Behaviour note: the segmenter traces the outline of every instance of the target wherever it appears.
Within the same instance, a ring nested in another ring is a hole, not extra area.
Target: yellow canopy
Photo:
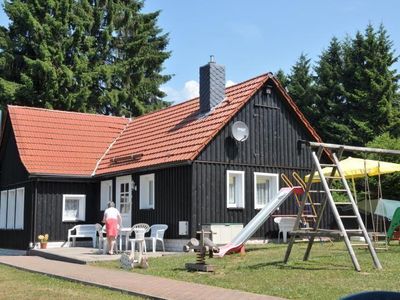
[[[349,157],[339,162],[344,173],[346,178],[355,178],[364,177],[366,173],[369,176],[376,176],[379,174],[385,174],[392,173],[400,171],[400,164],[393,163],[380,161]],[[327,167],[322,169],[324,175],[329,176],[332,171],[332,167]],[[318,172],[316,172],[313,178],[313,182],[319,182],[320,180]],[[305,181],[307,182],[310,175],[305,176]],[[337,170],[335,176],[339,176]]]

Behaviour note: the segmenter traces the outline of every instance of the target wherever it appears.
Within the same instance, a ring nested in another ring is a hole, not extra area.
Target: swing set
[[[364,212],[364,223],[366,228],[372,229],[369,233],[374,244],[375,249],[388,249],[388,244],[394,233],[395,228],[395,224],[400,222],[400,211],[395,215],[395,210],[400,207],[400,201],[384,199],[383,196],[381,176],[385,174],[391,174],[400,171],[400,164],[393,163],[376,160],[349,157],[340,161],[340,165],[344,173],[345,179],[351,179],[353,196],[360,211]],[[359,199],[356,186],[356,179],[364,179],[363,201]],[[370,177],[377,177],[377,184],[376,199],[373,199],[370,184]],[[322,170],[324,174],[329,174],[333,171],[331,167],[327,167]],[[385,219],[391,220],[390,233],[387,227],[387,223]],[[313,182],[320,182],[318,175],[314,177]],[[308,180],[309,174],[305,179]]]

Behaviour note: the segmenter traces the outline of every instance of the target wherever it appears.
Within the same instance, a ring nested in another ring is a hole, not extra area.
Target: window
[[[228,169],[227,174],[227,207],[230,208],[244,208],[244,173],[243,171],[229,171]]]
[[[255,172],[254,175],[254,189],[255,209],[262,209],[265,205],[271,201],[274,196],[278,193],[278,183],[279,185],[278,178],[278,174],[263,173],[259,173]]]
[[[5,229],[7,224],[7,190],[3,190],[5,191],[1,191],[0,206],[0,229]]]
[[[15,221],[15,200],[16,193],[15,189],[11,190],[8,190],[7,217],[7,229],[14,229]]]
[[[112,201],[112,180],[108,180],[106,181],[102,181],[101,184],[101,194],[100,199],[101,197],[100,204],[100,210],[103,211],[107,208],[107,205],[109,201]]]
[[[155,207],[155,195],[154,190],[155,192],[154,174],[146,174],[148,175],[144,175],[140,176],[140,209],[154,209]]]
[[[0,229],[23,229],[24,225],[24,199],[25,193],[24,195],[25,188],[17,188],[19,189],[5,190],[1,191],[0,206]]]
[[[75,195],[71,194],[69,195],[63,195],[63,210],[62,221],[66,222],[67,221],[73,221],[71,222],[80,221],[85,221],[86,196],[87,195]]]
[[[120,201],[120,213],[123,214],[130,214],[131,210],[130,204],[131,206],[130,197],[130,183],[128,182],[122,182],[124,183],[120,183],[120,193],[119,197]]]
[[[15,219],[15,229],[23,229],[24,227],[24,188],[20,188],[16,190],[16,200]]]

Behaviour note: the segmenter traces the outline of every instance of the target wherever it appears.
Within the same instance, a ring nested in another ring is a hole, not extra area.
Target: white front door
[[[132,227],[131,221],[132,217],[131,211],[132,205],[131,195],[132,196],[131,192],[131,188],[132,184],[131,176],[116,177],[116,207],[120,212],[122,219],[122,227]]]

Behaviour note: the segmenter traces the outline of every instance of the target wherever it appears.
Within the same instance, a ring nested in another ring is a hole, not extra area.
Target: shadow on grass
[[[279,269],[296,270],[318,271],[329,270],[347,270],[351,269],[351,267],[342,265],[334,264],[321,265],[321,263],[317,262],[313,262],[309,261],[304,264],[300,265],[296,265],[286,264],[282,261],[271,261],[273,262],[260,263],[243,267],[241,268],[246,269],[254,270],[271,266],[273,266]]]

